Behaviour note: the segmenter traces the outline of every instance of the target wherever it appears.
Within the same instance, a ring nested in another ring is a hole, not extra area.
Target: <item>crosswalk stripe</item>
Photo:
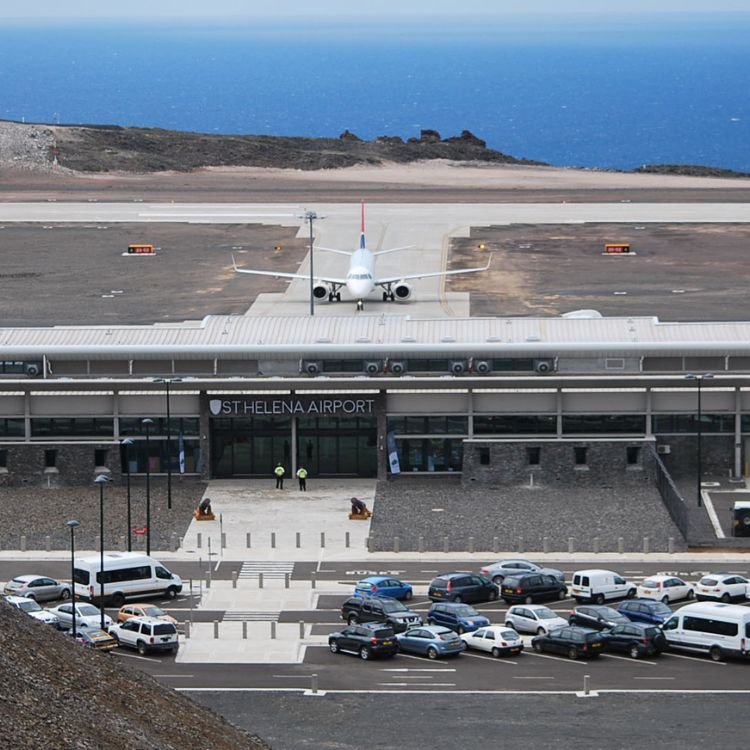
[[[224,613],[223,621],[278,621],[280,615],[280,611],[253,612],[249,611],[228,611]]]
[[[294,562],[264,561],[244,561],[238,576],[239,579],[248,579],[257,578],[259,573],[263,573],[264,578],[284,578],[286,574],[292,575],[294,567]]]

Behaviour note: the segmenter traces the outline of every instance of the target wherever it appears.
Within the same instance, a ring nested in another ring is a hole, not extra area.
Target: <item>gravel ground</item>
[[[498,490],[462,487],[458,478],[408,478],[378,483],[370,535],[372,551],[393,550],[393,537],[398,537],[400,550],[418,550],[418,536],[423,536],[426,550],[442,551],[445,537],[449,538],[449,551],[466,551],[469,547],[469,537],[473,537],[476,550],[491,550],[496,536],[500,550],[542,551],[544,537],[549,538],[549,551],[568,551],[568,538],[573,537],[575,551],[593,551],[594,538],[598,537],[600,551],[617,551],[619,537],[623,537],[625,551],[643,550],[643,538],[648,536],[651,551],[666,551],[669,537],[674,537],[676,550],[687,548],[684,541],[668,514],[656,489],[645,486],[606,489],[580,488],[564,490],[549,488],[504,487]]]
[[[95,539],[99,533],[99,489],[93,487],[46,489],[34,488],[2,489],[4,516],[0,534],[0,549],[20,550],[22,534],[26,536],[26,550],[46,550],[48,536],[50,549],[70,549],[70,533],[65,521],[76,518],[82,525],[76,530],[76,548],[80,550],[98,549]],[[151,480],[151,550],[170,550],[173,535],[177,538],[183,536],[191,521],[193,512],[204,492],[206,484],[193,480],[172,480],[172,510],[167,510],[167,491],[166,480]],[[106,549],[125,549],[127,530],[127,491],[125,486],[109,485],[104,487],[104,533]],[[143,528],[146,524],[146,485],[132,481],[131,486],[131,502],[132,528]],[[134,549],[145,548],[145,536],[133,535]]]

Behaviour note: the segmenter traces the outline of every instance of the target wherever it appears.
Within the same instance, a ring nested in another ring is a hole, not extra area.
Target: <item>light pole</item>
[[[314,236],[313,229],[314,221],[318,218],[315,211],[305,211],[305,219],[309,224],[310,265],[310,315],[314,317]]]
[[[148,418],[143,418],[142,423],[146,429],[146,554],[150,556],[150,540],[151,530],[150,507],[150,426],[154,423],[152,419]]]
[[[100,593],[100,626],[103,631],[105,627],[104,622],[104,526],[104,485],[111,481],[107,475],[101,474],[95,477],[95,483],[99,485],[100,503],[100,567],[99,571]]]
[[[166,403],[167,425],[167,505],[168,509],[172,509],[172,496],[171,491],[172,487],[171,478],[171,461],[172,457],[171,446],[171,428],[170,423],[171,419],[170,408],[170,383],[181,382],[181,378],[155,378],[154,383],[164,383],[166,388]]]
[[[71,592],[72,614],[72,632],[73,638],[75,638],[76,628],[76,608],[75,585],[75,529],[81,524],[76,520],[70,520],[65,523],[70,528],[71,540],[70,546],[71,552]]]
[[[710,373],[700,374],[694,374],[690,373],[685,376],[687,380],[695,380],[697,385],[697,484],[696,488],[697,492],[697,506],[702,508],[702,497],[701,493],[702,485],[702,402],[701,398],[702,392],[702,383],[704,379],[712,379],[714,375]]]
[[[129,438],[126,438],[121,441],[121,445],[125,446],[125,460],[127,468],[127,529],[128,551],[132,551],[132,530],[131,507],[131,482],[130,459],[130,448],[133,444],[133,440]]]

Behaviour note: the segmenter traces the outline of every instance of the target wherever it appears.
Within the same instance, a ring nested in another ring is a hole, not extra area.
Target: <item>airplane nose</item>
[[[367,283],[360,280],[350,280],[348,284],[347,284],[350,294],[354,297],[358,299],[363,297],[369,293],[369,287]]]

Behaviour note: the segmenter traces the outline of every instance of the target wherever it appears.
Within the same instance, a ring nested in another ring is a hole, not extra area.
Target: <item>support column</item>
[[[387,429],[387,421],[386,417],[387,407],[387,396],[386,391],[381,390],[375,404],[376,413],[377,435],[376,443],[377,447],[377,480],[387,480],[388,472]]]
[[[558,387],[556,393],[556,436],[559,440],[563,435],[563,426],[562,422],[563,410],[563,396],[562,387]]]
[[[206,480],[210,478],[211,467],[210,452],[210,430],[209,407],[209,397],[205,391],[201,391],[199,396],[200,422],[199,430],[201,457],[201,479]]]
[[[742,455],[742,396],[740,387],[735,387],[735,403],[734,426],[734,462],[733,477],[739,479],[743,476]]]

